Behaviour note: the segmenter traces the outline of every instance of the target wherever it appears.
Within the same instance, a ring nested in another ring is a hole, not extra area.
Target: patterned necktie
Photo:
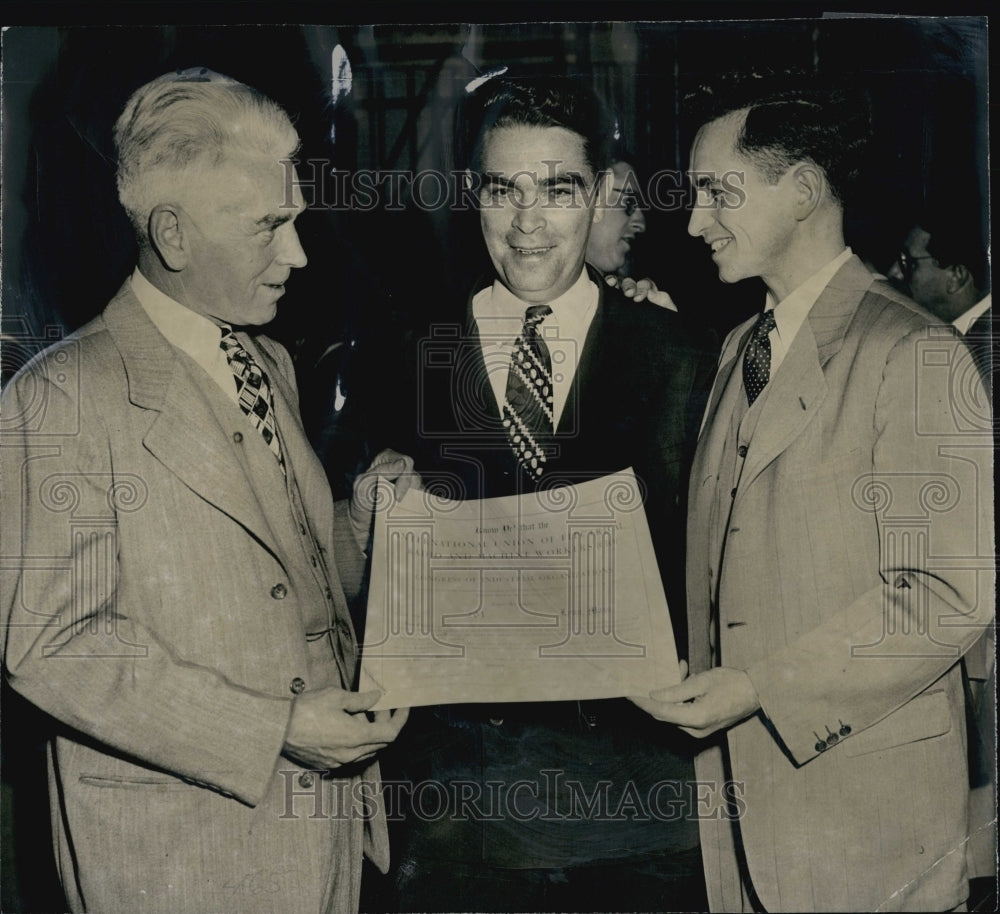
[[[771,346],[768,334],[776,327],[773,309],[763,311],[753,329],[751,338],[746,348],[743,363],[743,378],[748,404],[752,405],[770,379]]]
[[[539,325],[552,310],[548,305],[535,305],[527,308],[521,332],[514,344],[503,406],[503,424],[507,431],[509,443],[519,464],[531,478],[540,478],[547,462],[542,443],[553,432],[553,396],[551,358],[547,345],[538,333]]]
[[[283,473],[286,472],[282,451],[275,424],[270,386],[267,375],[236,337],[229,325],[221,325],[222,336],[220,344],[236,381],[239,405],[251,423],[258,431],[278,461]]]

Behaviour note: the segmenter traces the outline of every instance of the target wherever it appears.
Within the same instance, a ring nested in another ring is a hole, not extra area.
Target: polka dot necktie
[[[765,310],[760,316],[753,329],[751,337],[744,354],[743,367],[743,380],[749,406],[752,405],[770,379],[771,348],[769,334],[776,326],[773,310]]]
[[[222,336],[220,344],[235,378],[240,408],[260,434],[278,461],[283,473],[286,469],[275,423],[270,385],[266,373],[235,336],[231,327],[222,324]]]
[[[539,326],[552,309],[547,305],[535,305],[527,309],[521,332],[513,346],[501,419],[508,435],[508,441],[520,466],[530,478],[537,479],[542,476],[546,463],[544,440],[553,433],[553,392],[551,358],[548,348],[539,333]]]

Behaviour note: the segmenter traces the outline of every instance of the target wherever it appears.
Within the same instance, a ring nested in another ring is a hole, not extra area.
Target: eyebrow
[[[276,228],[290,221],[297,216],[299,211],[297,210],[294,214],[290,213],[281,215],[275,214],[268,214],[256,220],[254,226],[258,228]]]
[[[587,185],[581,173],[572,172],[544,178],[538,182],[540,188],[548,188],[568,183],[585,189]],[[509,179],[495,173],[485,173],[481,175],[485,185],[492,187],[499,186],[513,186],[513,182]],[[526,170],[517,174],[531,174]]]

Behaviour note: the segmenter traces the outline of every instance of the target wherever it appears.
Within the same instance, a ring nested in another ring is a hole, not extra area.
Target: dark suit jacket
[[[972,324],[964,338],[972,351],[974,360],[982,378],[986,393],[992,398],[993,346],[992,307]]]
[[[714,365],[714,354],[676,313],[630,301],[593,274],[601,296],[582,350],[568,399],[552,441],[556,448],[541,486],[581,482],[632,466],[647,493],[646,508],[664,575],[672,617],[681,624],[676,633],[683,657],[683,537],[686,472]],[[568,781],[577,776],[589,793],[599,779],[614,782],[609,798],[614,809],[626,781],[635,782],[645,801],[650,785],[661,779],[689,780],[693,772],[685,739],[672,728],[658,727],[624,700],[580,703],[551,703],[418,709],[394,756],[408,778],[495,780],[509,785],[522,778],[539,785],[543,769],[559,769]],[[436,325],[408,348],[409,378],[400,385],[413,396],[411,417],[400,424],[392,445],[413,455],[425,482],[461,499],[513,495],[535,484],[516,466],[485,369],[470,298],[463,321]],[[427,823],[411,822],[411,853],[462,855],[466,844],[492,864],[512,866],[562,866],[643,849],[693,847],[697,840],[690,822],[525,821],[507,815],[485,823],[481,834],[465,822],[466,838],[436,842]],[[567,788],[541,786],[539,803],[550,810],[567,800]]]

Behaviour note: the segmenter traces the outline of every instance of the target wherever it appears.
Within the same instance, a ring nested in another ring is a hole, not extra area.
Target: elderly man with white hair
[[[11,685],[56,721],[50,748],[50,797],[58,867],[70,909],[104,912],[316,912],[357,910],[363,849],[384,869],[388,854],[374,755],[397,736],[407,713],[366,713],[379,694],[353,692],[357,648],[344,592],[360,585],[370,518],[360,505],[337,505],[301,427],[291,361],[283,349],[257,331],[273,318],[291,272],[307,263],[293,224],[304,206],[288,168],[299,139],[286,113],[268,98],[227,77],[198,68],[162,76],[136,90],[116,124],[119,195],[139,238],[138,266],[100,316],[29,363],[4,391],[5,449],[1,480],[8,539],[0,597],[6,675]],[[378,470],[389,477],[406,468],[406,459],[384,454]]]

